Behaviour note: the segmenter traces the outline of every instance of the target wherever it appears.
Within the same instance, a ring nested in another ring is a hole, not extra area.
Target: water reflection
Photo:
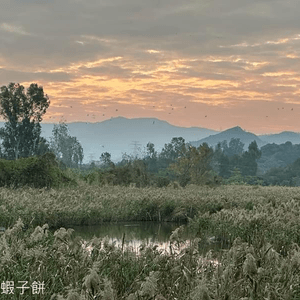
[[[128,249],[132,250],[137,253],[140,251],[140,247],[144,244],[147,245],[156,245],[158,250],[169,252],[170,246],[169,238],[173,231],[182,224],[166,222],[162,223],[150,222],[125,222],[123,223],[106,223],[94,226],[73,226],[75,235],[79,236],[85,240],[85,247],[89,250],[89,241],[94,237],[102,238],[107,237],[109,242],[115,244],[116,247],[122,247],[122,245]],[[188,231],[186,230],[183,234],[184,238],[188,239]]]
[[[144,241],[150,243],[155,243],[166,242],[169,238],[173,231],[182,224],[166,222],[162,223],[148,222],[138,222],[132,223],[128,222],[124,223],[105,223],[100,225],[90,226],[73,226],[76,235],[80,236],[84,239],[90,239],[94,237],[94,236],[102,238],[106,236],[115,240],[122,240],[124,233],[125,235],[125,242],[136,241]],[[184,233],[185,237],[188,237],[188,232]]]
[[[136,222],[134,223],[128,222],[122,223],[106,223],[95,226],[73,226],[75,231],[74,234],[81,237],[84,241],[84,248],[89,249],[89,242],[93,237],[102,238],[107,237],[109,243],[113,243],[117,247],[124,247],[138,253],[142,244],[156,246],[156,249],[165,252],[170,253],[170,237],[173,231],[174,231],[182,224],[167,222],[162,223],[148,222]],[[199,247],[198,250],[203,254],[212,249],[217,250],[221,248],[221,244],[212,242],[208,239],[203,239],[198,242]],[[190,244],[195,235],[188,231],[188,229],[185,225],[181,236],[184,241],[177,250],[178,252]],[[173,252],[176,247],[172,246]]]

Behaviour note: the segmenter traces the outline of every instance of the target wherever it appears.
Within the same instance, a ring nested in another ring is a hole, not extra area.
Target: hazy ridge
[[[155,150],[159,151],[164,147],[165,143],[169,143],[173,137],[182,137],[193,145],[198,146],[204,142],[208,143],[211,146],[215,146],[220,142],[227,140],[228,144],[231,138],[239,138],[245,144],[244,151],[254,139],[260,148],[269,143],[282,144],[289,141],[293,144],[300,144],[300,133],[285,131],[279,134],[257,135],[246,131],[238,126],[225,130],[221,132],[205,128],[197,127],[186,128],[172,125],[165,121],[154,118],[139,118],[129,119],[122,117],[116,117],[102,122],[94,123],[81,122],[67,123],[71,136],[76,136],[82,145],[84,152],[84,163],[94,160],[99,160],[101,153],[106,152],[111,153],[113,161],[117,161],[121,159],[123,153],[132,154],[138,147],[141,152],[143,152],[148,142],[152,142],[155,146]],[[42,127],[42,136],[48,139],[52,136],[53,123],[41,123]],[[0,122],[0,127],[4,126],[4,122]]]

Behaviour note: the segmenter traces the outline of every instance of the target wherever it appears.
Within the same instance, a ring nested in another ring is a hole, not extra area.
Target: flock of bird
[[[96,116],[95,114],[91,114],[90,116],[89,112],[86,116],[88,117],[91,116],[94,120]],[[171,111],[174,111],[174,108],[172,104],[170,105],[171,107]],[[103,147],[101,148],[105,148],[105,146],[104,145],[99,145]],[[155,121],[153,121],[152,125],[156,124],[155,123]],[[103,113],[102,115],[104,118],[105,114],[105,113]],[[209,116],[207,115],[203,116],[206,118]],[[71,104],[70,108],[72,109],[73,107]],[[186,107],[188,106],[184,106],[184,109],[188,108]],[[291,108],[291,112],[292,111],[295,109]],[[116,112],[118,112],[118,109],[115,109]],[[151,106],[154,108],[155,108],[155,105]],[[284,108],[283,106],[281,109],[283,110]],[[276,108],[278,109],[276,110],[280,110],[280,108]],[[168,112],[168,114],[171,114],[171,112]],[[109,119],[112,120],[112,117]],[[268,114],[266,117],[268,118]],[[58,105],[61,106],[61,104]],[[106,108],[107,107],[103,108],[106,109]],[[55,117],[52,118],[55,119]],[[85,123],[88,124],[88,122]],[[0,230],[1,232],[1,227]],[[51,119],[51,116],[50,117]],[[63,116],[62,117],[63,119]]]
[[[92,117],[94,120],[96,116],[95,114],[91,114],[91,117]],[[171,110],[174,111],[174,109],[173,104],[169,105],[171,106]],[[207,115],[203,116],[206,118],[209,116]],[[87,118],[88,116],[89,118],[90,114],[87,114]],[[184,110],[185,109],[188,107],[184,106]],[[118,109],[115,109],[116,112],[118,112]],[[172,112],[168,112],[169,116],[171,113]],[[155,105],[151,106],[154,108],[155,108]],[[72,104],[70,107],[71,108],[73,108]],[[105,116],[104,112],[102,115],[103,116]],[[277,110],[281,110],[279,109],[281,108],[277,108]],[[291,108],[291,111],[293,111],[293,108]],[[155,121],[153,121],[153,124],[155,124]],[[284,109],[284,107],[283,107],[280,109]],[[50,115],[49,119],[50,118],[52,118]],[[53,117],[54,120],[56,118],[54,117]],[[61,106],[61,104],[58,105]],[[107,107],[103,108],[106,109],[106,108]],[[268,117],[268,115],[265,116]],[[88,122],[85,123],[88,124]],[[111,116],[111,118],[110,121],[112,118]]]

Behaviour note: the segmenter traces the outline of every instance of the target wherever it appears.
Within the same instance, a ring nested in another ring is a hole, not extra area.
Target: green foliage
[[[107,163],[110,165],[103,166],[100,169],[96,168],[84,176],[86,182],[90,184],[96,184],[101,186],[106,185],[112,185],[129,186],[133,184],[137,187],[144,187],[152,185],[162,186],[166,186],[170,181],[169,179],[160,177],[159,175],[150,174],[147,170],[146,163],[142,160],[136,159],[132,161],[131,160],[124,164],[116,166],[112,163]]]
[[[203,184],[207,182],[209,175],[208,175],[211,170],[211,165],[210,165],[212,157],[213,151],[205,142],[197,148],[190,146],[183,152],[181,156],[176,159],[175,163],[170,165],[170,169],[174,171],[177,176],[177,179],[183,187],[189,183],[196,184]]]
[[[227,141],[223,141],[221,144],[221,146],[223,150],[224,155],[225,155],[229,157],[236,155],[242,155],[242,154],[244,150],[244,143],[241,142],[239,138],[231,138],[230,142],[229,143],[229,148],[227,145]]]
[[[60,122],[57,126],[55,123],[53,130],[53,135],[51,139],[51,149],[55,154],[58,159],[67,167],[73,167],[77,168],[78,166],[82,164],[83,157],[84,157],[83,153],[83,149],[80,143],[76,137],[70,137],[69,132],[68,126],[64,122]]]
[[[32,83],[26,92],[23,86],[19,84],[11,83],[7,86],[2,86],[0,94],[0,113],[7,122],[5,123],[5,127],[1,130],[0,135],[3,140],[2,145],[4,149],[3,154],[4,157],[10,159],[17,159],[20,157],[28,157],[42,152],[46,153],[41,148],[41,143],[45,144],[45,140],[40,138],[41,130],[40,122],[50,104],[47,94],[45,97],[42,87]]]
[[[287,143],[279,145],[272,143],[274,144],[268,144],[261,147],[261,151],[262,155],[258,161],[258,166],[262,173],[265,173],[272,168],[283,168],[291,164],[299,158],[300,144],[294,145],[290,142],[285,142]]]
[[[113,168],[114,166],[113,162],[111,160],[111,154],[107,152],[105,152],[101,154],[100,158],[101,164],[102,162],[101,167],[104,168]]]
[[[245,184],[244,179],[239,169],[237,168],[235,168],[232,172],[231,178],[230,176],[225,182],[228,184],[231,184],[236,185]]]
[[[75,184],[75,182],[68,178],[59,168],[55,158],[54,154],[48,153],[38,157],[23,158],[13,161],[6,160],[2,159],[0,161],[0,186],[11,186],[17,188],[25,186],[30,186],[35,188],[52,187],[58,187],[64,184]]]
[[[300,175],[300,159],[297,159],[295,162],[283,168],[273,168],[268,171],[262,176],[264,180],[268,183],[272,185],[291,186],[300,186],[299,173]]]

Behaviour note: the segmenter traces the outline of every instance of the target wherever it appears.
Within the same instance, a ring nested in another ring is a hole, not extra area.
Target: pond
[[[170,222],[164,222],[160,223],[156,222],[123,222],[121,223],[104,223],[100,225],[88,226],[69,226],[75,230],[74,235],[79,236],[86,241],[86,245],[88,245],[90,240],[94,237],[103,238],[108,237],[110,243],[114,243],[118,247],[122,247],[123,236],[124,238],[124,246],[138,252],[141,245],[143,244],[150,245],[150,244],[157,245],[158,250],[163,250],[169,253],[170,243],[169,239],[173,231],[183,224]],[[222,248],[221,245],[212,238],[202,240],[199,244],[203,253],[204,253],[211,249],[215,249],[216,250]],[[196,236],[188,230],[188,229],[184,224],[184,230],[182,236],[186,243],[184,244],[188,245],[191,239],[192,239]]]
[[[85,239],[90,239],[94,236],[102,238],[106,236],[110,238],[118,239],[122,240],[124,233],[126,241],[139,240],[153,242],[166,242],[169,238],[173,231],[181,225],[181,224],[170,222],[165,222],[161,223],[155,222],[120,222],[118,223],[104,223],[100,225],[88,226],[71,226],[75,231],[75,235],[80,236]]]

